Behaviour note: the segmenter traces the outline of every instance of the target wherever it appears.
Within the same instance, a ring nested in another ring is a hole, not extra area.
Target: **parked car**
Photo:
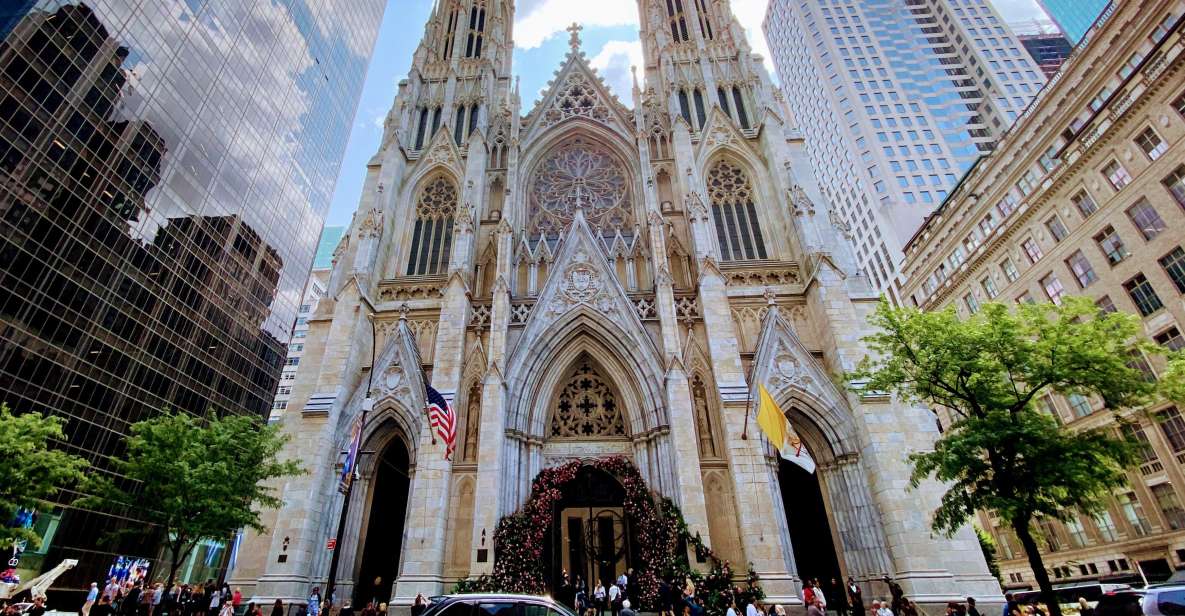
[[[483,593],[479,594],[462,594],[433,597],[433,604],[424,612],[423,616],[575,616],[571,610],[548,597],[494,593]]]
[[[1146,606],[1144,590],[1127,589],[1107,592],[1100,596],[1095,607],[1095,616],[1140,616],[1144,613],[1141,608],[1141,604]]]
[[[1143,611],[1144,616],[1185,616],[1185,584],[1179,583],[1151,585],[1144,590]]]

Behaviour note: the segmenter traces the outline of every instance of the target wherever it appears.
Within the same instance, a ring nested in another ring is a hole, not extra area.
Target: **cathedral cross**
[[[574,21],[566,30],[570,33],[570,39],[569,43],[573,51],[577,50],[581,44],[580,32],[582,31],[583,27]]]

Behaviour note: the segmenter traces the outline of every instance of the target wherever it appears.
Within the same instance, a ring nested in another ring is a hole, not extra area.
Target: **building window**
[[[277,395],[290,395],[292,392],[292,386],[282,386],[277,389]]]
[[[1039,528],[1047,546],[1048,552],[1056,552],[1061,550],[1063,546],[1061,544],[1056,531],[1056,527],[1051,519],[1043,519],[1038,522]],[[1060,571],[1055,571],[1060,577]]]
[[[758,220],[754,191],[746,174],[739,166],[723,160],[716,163],[707,174],[707,186],[718,240],[723,261],[766,259],[767,255]]]
[[[296,376],[294,372],[284,372],[281,377],[281,381],[294,381]]]
[[[1171,174],[1162,179],[1162,183],[1181,207],[1185,208],[1185,166],[1178,166]]]
[[[442,273],[447,270],[450,255],[453,222],[457,205],[457,190],[454,184],[444,176],[439,176],[422,188],[417,203],[416,218],[412,232],[411,248],[408,260],[407,275],[429,275]]]
[[[1040,280],[1041,284],[1046,294],[1054,304],[1059,304],[1066,293],[1062,284],[1055,274],[1051,273]]]
[[[1179,245],[1170,252],[1159,259],[1159,262],[1180,293],[1185,293],[1185,251]]]
[[[1146,127],[1136,138],[1136,143],[1149,159],[1154,161],[1161,157],[1167,150],[1167,145],[1157,134],[1151,127]]]
[[[1164,515],[1171,529],[1176,530],[1185,528],[1185,509],[1182,509],[1180,502],[1175,493],[1171,484],[1165,483],[1161,483],[1150,488],[1158,506]]]
[[[486,10],[482,2],[476,2],[470,11],[469,30],[467,37],[465,58],[480,58],[482,54],[483,41],[484,37],[484,29],[486,21]]]
[[[285,410],[287,407],[288,401],[275,401],[273,405],[273,410]]]
[[[1030,263],[1030,264],[1034,264],[1043,257],[1043,253],[1040,247],[1033,238],[1027,238],[1022,243],[1022,248]]]
[[[1070,198],[1072,202],[1080,212],[1084,219],[1089,217],[1099,208],[1091,196],[1085,190],[1081,190]]]
[[[1146,240],[1151,240],[1161,233],[1166,227],[1165,223],[1156,210],[1148,203],[1146,199],[1141,199],[1127,210],[1127,214],[1131,221],[1142,234]]]
[[[1131,181],[1131,177],[1123,166],[1116,160],[1112,160],[1102,168],[1102,173],[1116,190],[1120,190]]]
[[[289,345],[289,352],[299,352],[303,351],[304,347],[304,343],[295,343]]]
[[[1094,239],[1109,262],[1113,266],[1121,262],[1129,255],[1120,237],[1112,226],[1108,225],[1095,235]]]
[[[1092,408],[1088,398],[1078,393],[1069,393],[1066,398],[1075,417],[1084,417],[1092,413]]]
[[[1074,517],[1065,523],[1066,528],[1074,546],[1079,548],[1084,547],[1087,543],[1087,536],[1085,528],[1080,519]]]
[[[1115,531],[1115,522],[1110,515],[1108,510],[1095,514],[1094,522],[1100,538],[1108,543],[1112,543],[1112,541],[1119,540],[1119,535]]]
[[[714,36],[710,13],[705,0],[696,0],[696,6],[699,19],[701,32],[705,40],[712,40]]]
[[[979,304],[973,293],[969,292],[964,295],[963,300],[966,307],[971,314],[975,314],[979,309]]]
[[[1117,496],[1117,500],[1125,519],[1133,528],[1135,534],[1139,536],[1145,536],[1151,533],[1151,528],[1141,504],[1138,498],[1134,492],[1128,492]]]
[[[1068,268],[1074,275],[1080,287],[1085,288],[1098,279],[1098,278],[1090,263],[1081,250],[1077,250],[1068,257],[1065,262]]]
[[[1179,351],[1185,348],[1185,340],[1176,326],[1167,329],[1155,335],[1154,340],[1159,344],[1165,347],[1171,351]]]
[[[980,281],[981,287],[989,299],[994,299],[998,294],[998,290],[995,283],[990,276],[985,276]]]
[[[1157,457],[1155,451],[1141,425],[1134,423],[1126,423],[1122,425],[1122,432],[1126,439],[1135,443],[1137,452],[1140,457],[1140,463],[1143,464],[1156,461]]]
[[[1008,282],[1015,282],[1019,276],[1019,274],[1011,260],[1007,258],[1000,262],[1000,268]]]
[[[285,365],[290,366],[295,366],[299,365],[300,359],[299,357],[290,357],[286,358]]]
[[[1117,312],[1117,308],[1109,296],[1105,295],[1096,300],[1096,305],[1103,314]]]
[[[1124,287],[1133,301],[1141,315],[1145,317],[1161,309],[1163,305],[1151,284],[1142,273],[1135,276],[1124,283]]]
[[[1059,217],[1055,215],[1046,221],[1046,226],[1055,242],[1060,242],[1069,235],[1069,231]]]
[[[1141,351],[1134,349],[1129,352],[1130,357],[1128,362],[1126,362],[1127,367],[1140,372],[1141,378],[1146,382],[1152,383],[1156,381],[1157,377],[1151,365]]]
[[[672,38],[677,42],[685,42],[689,41],[688,28],[687,28],[683,4],[683,0],[667,0],[665,1]]]
[[[1171,406],[1156,414],[1156,419],[1162,430],[1174,453],[1179,453],[1185,450],[1185,419],[1183,419],[1176,407]]]

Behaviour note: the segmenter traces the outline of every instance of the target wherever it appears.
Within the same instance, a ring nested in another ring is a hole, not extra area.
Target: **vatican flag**
[[[816,466],[800,439],[791,427],[785,415],[764,386],[759,383],[759,408],[757,418],[757,422],[762,431],[770,441],[777,447],[782,458],[800,466],[809,473],[815,473]]]

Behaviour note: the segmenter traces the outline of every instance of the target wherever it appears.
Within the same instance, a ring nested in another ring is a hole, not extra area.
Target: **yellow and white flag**
[[[791,427],[785,415],[764,386],[759,383],[759,407],[757,417],[757,422],[762,431],[770,441],[779,451],[781,457],[801,467],[810,473],[814,474],[816,466],[801,440]]]

